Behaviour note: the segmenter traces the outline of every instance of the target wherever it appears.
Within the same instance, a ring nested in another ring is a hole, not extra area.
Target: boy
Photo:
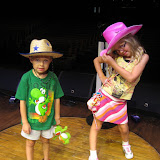
[[[21,80],[16,93],[16,98],[20,100],[20,110],[22,122],[22,128],[21,135],[26,138],[26,152],[27,160],[34,160],[34,146],[37,139],[41,138],[43,148],[44,160],[49,160],[49,139],[53,137],[53,125],[60,125],[60,98],[64,95],[57,77],[53,72],[48,71],[49,66],[52,61],[52,58],[58,58],[64,55],[57,52],[52,51],[52,47],[49,41],[45,39],[39,40],[34,39],[31,43],[30,48],[30,53],[19,53],[23,56],[29,59],[33,66],[33,68],[22,76]]]

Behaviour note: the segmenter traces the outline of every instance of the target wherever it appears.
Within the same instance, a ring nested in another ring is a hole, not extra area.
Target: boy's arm
[[[54,100],[56,101],[54,102],[55,106],[55,117],[56,125],[59,125],[60,123],[60,98]]]
[[[20,110],[22,122],[23,124],[22,129],[25,133],[30,134],[31,130],[30,124],[28,122],[27,118],[26,105],[26,101],[22,100],[20,100]]]

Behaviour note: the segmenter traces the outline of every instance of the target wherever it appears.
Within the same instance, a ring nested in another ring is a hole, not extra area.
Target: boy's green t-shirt
[[[54,116],[54,99],[56,99],[61,98],[64,94],[60,85],[59,81],[57,77],[54,73],[49,71],[47,77],[43,79],[40,79],[33,74],[32,70],[29,71],[23,75],[20,82],[15,96],[17,99],[26,101],[26,105],[27,115],[28,121],[31,127],[31,129],[36,130],[47,130],[51,128],[51,126],[56,124]]]

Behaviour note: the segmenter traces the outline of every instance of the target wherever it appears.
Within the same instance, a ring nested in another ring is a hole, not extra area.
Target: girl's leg
[[[128,123],[124,124],[119,124],[118,127],[120,131],[123,143],[124,142],[128,142],[129,140],[129,130]]]
[[[120,131],[122,139],[122,147],[125,154],[125,157],[128,159],[132,159],[133,158],[133,154],[131,150],[131,146],[129,144],[129,130],[128,123],[126,124],[122,124],[118,125],[118,127]]]
[[[92,125],[90,129],[89,141],[90,147],[90,155],[89,160],[92,159],[97,159],[97,154],[96,150],[97,138],[98,133],[102,126],[103,122],[102,122],[95,118],[94,120],[93,118],[93,122]],[[96,123],[95,121],[96,119]]]
[[[41,137],[41,140],[43,147],[44,160],[49,160],[49,148],[50,146],[49,139],[47,139],[43,137]]]
[[[36,141],[32,140],[26,139],[26,152],[27,160],[33,160],[34,158],[34,146]]]

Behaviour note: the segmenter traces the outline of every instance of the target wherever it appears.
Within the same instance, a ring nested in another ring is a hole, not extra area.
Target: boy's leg
[[[43,130],[41,134],[41,139],[43,147],[44,159],[45,160],[49,160],[49,154],[50,140],[53,136],[53,129],[54,131],[53,125],[51,128],[47,130]]]
[[[44,160],[49,160],[49,148],[50,146],[49,139],[47,139],[43,137],[41,137],[41,139],[43,147]]]
[[[27,160],[33,160],[34,158],[34,146],[36,141],[32,140],[26,139],[26,154]]]

